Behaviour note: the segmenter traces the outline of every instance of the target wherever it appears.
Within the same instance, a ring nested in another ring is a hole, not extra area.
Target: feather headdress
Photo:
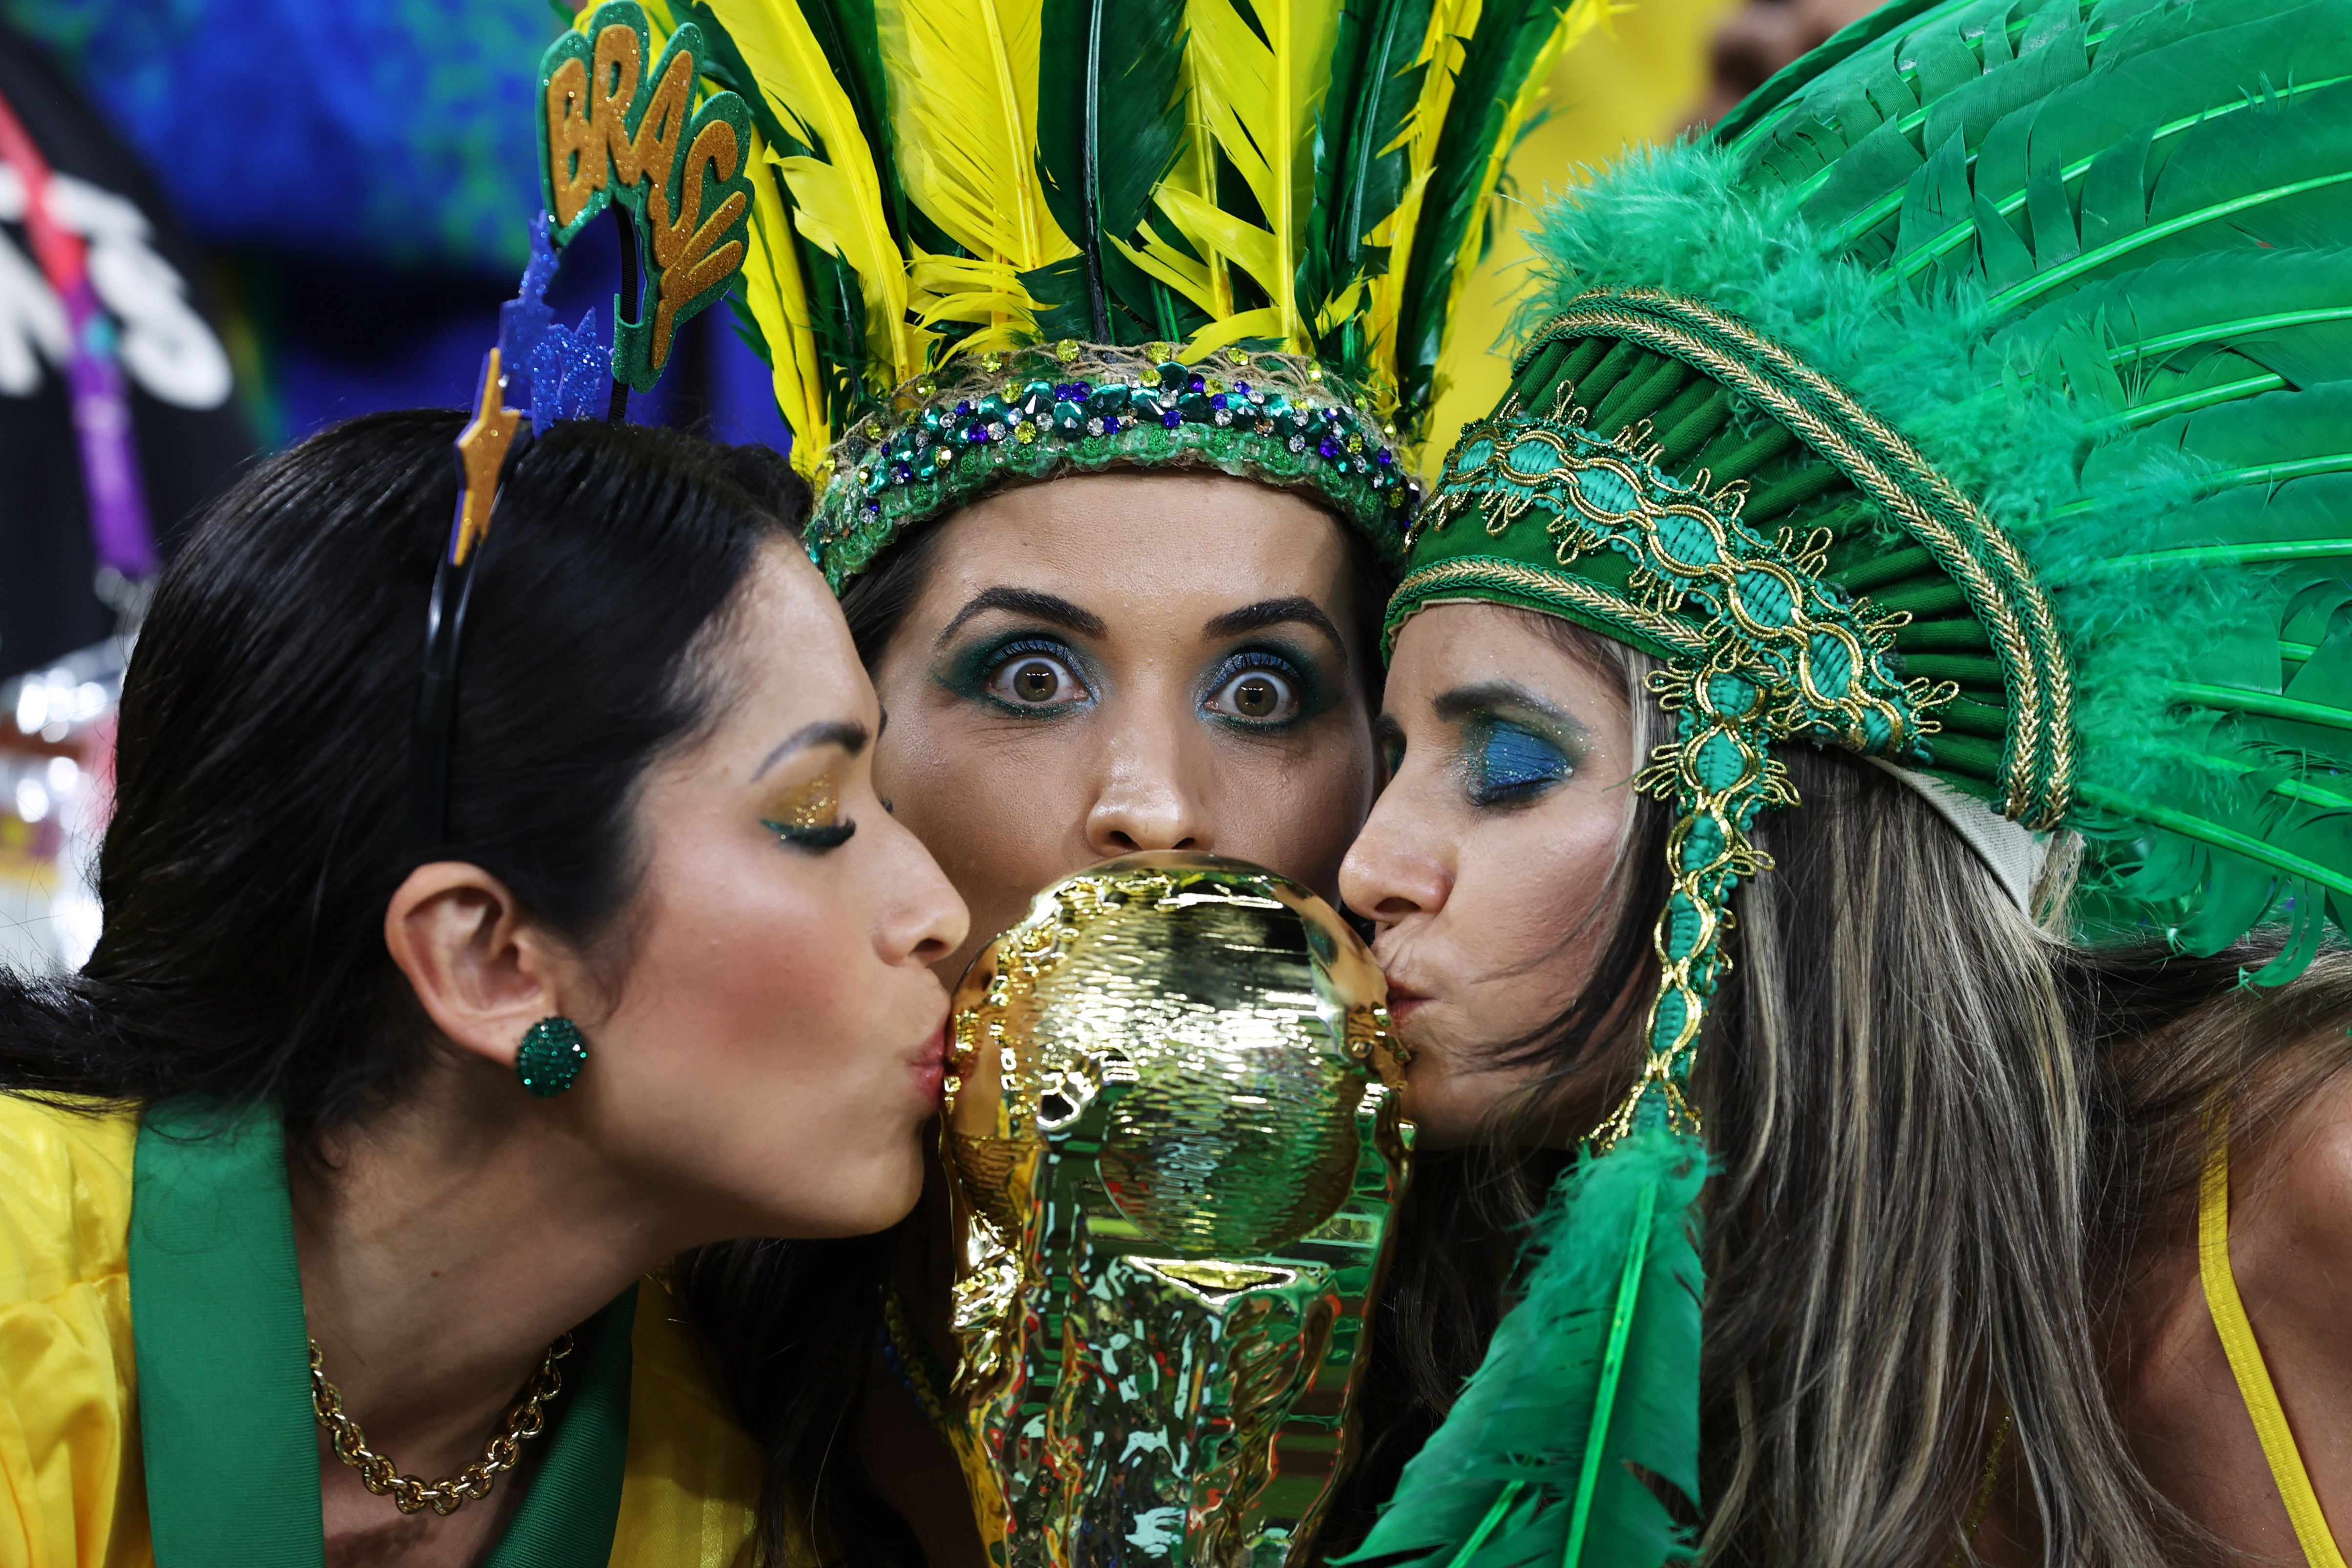
[[[960,503],[1007,473],[1159,461],[1202,463],[1318,493],[1393,554],[1414,493],[1404,459],[1420,434],[1449,311],[1483,246],[1506,153],[1559,51],[1601,15],[1601,0],[671,0],[667,12],[708,39],[706,77],[748,100],[757,140],[740,311],[768,363],[803,471],[828,470],[811,550],[838,584],[912,523]]]
[[[1954,785],[2022,830],[2069,830],[2085,845],[2077,912],[2086,939],[2154,938],[2211,953],[2258,924],[2292,933],[2258,984],[2298,973],[2329,926],[2352,931],[2352,0],[1897,0],[1778,76],[1701,142],[1634,157],[1543,216],[1536,247],[1547,277],[1504,405],[1465,430],[1422,516],[1389,626],[1436,601],[1484,599],[1562,616],[1655,655],[1679,731],[1639,784],[1678,803],[1647,1070],[1557,1197],[1524,1299],[1355,1562],[1469,1568],[1534,1563],[1644,1568],[1693,1555],[1699,1324],[1692,1199],[1707,1159],[1684,1092],[1703,1014],[1727,963],[1727,900],[1742,878],[1771,874],[1745,837],[1759,812],[1799,805],[1770,752],[1796,741],[1850,750]]]

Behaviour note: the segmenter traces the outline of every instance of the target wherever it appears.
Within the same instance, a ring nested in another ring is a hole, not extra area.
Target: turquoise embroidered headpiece
[[[1122,466],[1202,467],[1304,492],[1354,526],[1391,568],[1418,488],[1411,479],[1452,311],[1484,251],[1504,161],[1563,49],[1605,15],[1602,0],[668,0],[710,40],[709,79],[741,94],[752,111],[752,238],[740,301],[768,361],[797,465],[822,487],[809,551],[837,589],[909,529],[1003,482]]]
[[[1668,841],[1673,889],[1656,934],[1664,974],[1648,1020],[1649,1055],[1642,1078],[1599,1135],[1612,1144],[1640,1122],[1696,1131],[1685,1088],[1706,1005],[1727,961],[1721,948],[1729,897],[1739,880],[1769,865],[1747,841],[1761,810],[1796,804],[1770,746],[1798,739],[1915,766],[1931,762],[1937,711],[1956,700],[1958,686],[1906,677],[1894,637],[1909,618],[1859,600],[1826,574],[1832,530],[1760,531],[1742,519],[1745,488],[1687,481],[1659,468],[1663,450],[1644,419],[1605,439],[1590,430],[1571,382],[1529,377],[1523,359],[1518,382],[1552,387],[1548,415],[1526,411],[1515,393],[1494,416],[1467,426],[1446,462],[1434,500],[1415,524],[1412,570],[1391,603],[1391,629],[1428,603],[1483,598],[1565,616],[1665,660],[1655,684],[1663,707],[1677,715],[1677,737],[1635,781],[1637,789],[1675,799],[1680,817]],[[1582,321],[1711,314],[1687,302],[1650,294],[1580,300]],[[1559,368],[1577,328],[1555,322],[1530,355]],[[1834,442],[1877,480],[1902,482],[1844,439]]]
[[[1781,74],[1701,142],[1634,155],[1538,218],[1539,269],[1508,396],[1462,436],[1412,531],[1389,635],[1429,605],[1470,599],[1559,615],[1651,654],[1677,731],[1636,786],[1675,802],[1645,1070],[1562,1190],[1520,1303],[1355,1561],[1466,1568],[1533,1561],[1643,1567],[1696,1554],[1702,1141],[1685,1090],[1700,1017],[1728,963],[1727,921],[1739,879],[1769,872],[1745,836],[1762,810],[1798,805],[1772,764],[1775,747],[1834,746],[1951,785],[2026,828],[2073,833],[2084,846],[2073,913],[2083,941],[2158,940],[2212,953],[2259,924],[2286,926],[2290,941],[2255,983],[2292,979],[2328,931],[2352,921],[2352,0],[1897,0]]]

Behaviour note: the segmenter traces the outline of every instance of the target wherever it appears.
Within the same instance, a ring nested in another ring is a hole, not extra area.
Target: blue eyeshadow
[[[1559,782],[1571,773],[1570,762],[1558,745],[1543,736],[1507,721],[1496,721],[1487,731],[1476,761],[1476,784],[1481,795],[1502,796]]]

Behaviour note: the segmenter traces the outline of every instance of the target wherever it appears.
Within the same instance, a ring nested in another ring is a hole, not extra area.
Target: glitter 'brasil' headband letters
[[[612,0],[595,11],[585,32],[566,32],[541,57],[539,128],[543,199],[560,247],[607,206],[635,218],[623,223],[625,268],[635,265],[641,245],[655,301],[650,322],[616,312],[613,361],[614,379],[641,393],[651,388],[668,359],[677,325],[719,298],[743,262],[752,189],[744,171],[752,134],[749,110],[739,94],[717,90],[693,107],[706,53],[701,29],[688,22],[671,34],[649,72],[650,35],[643,8],[633,0]]]

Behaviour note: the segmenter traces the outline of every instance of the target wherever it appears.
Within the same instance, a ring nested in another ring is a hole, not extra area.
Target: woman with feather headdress
[[[1449,316],[1483,250],[1502,163],[1558,53],[1602,14],[1595,0],[718,0],[644,7],[656,24],[694,24],[709,46],[706,80],[751,104],[751,226],[739,314],[769,362],[798,466],[821,487],[805,544],[837,591],[890,719],[874,760],[897,816],[936,850],[974,912],[974,940],[940,965],[950,979],[1046,884],[1108,856],[1139,849],[1201,849],[1257,861],[1326,892],[1373,795],[1377,619],[1420,489],[1412,471]],[[941,1422],[948,1259],[910,1238],[948,1231],[938,1222],[889,1244],[716,1249],[693,1260],[685,1286],[743,1378],[746,1407],[780,1457],[770,1549],[818,1545],[848,1561],[975,1561],[980,1551]],[[632,70],[632,34],[599,11],[583,14],[574,102],[588,106]],[[857,1442],[834,1441],[845,1407]]]
[[[1542,283],[1504,402],[1465,431],[1413,531],[1387,623],[1390,783],[1341,872],[1348,902],[1377,921],[1423,1142],[1370,1384],[1387,1452],[1362,1473],[1339,1561],[1393,1568],[1580,1565],[2305,1563],[2336,1568],[2352,1520],[2352,1366],[2341,1305],[2351,1181],[2351,797],[2352,545],[2352,6],[2332,0],[1901,0],[1782,72],[1701,142],[1631,159],[1541,218]]]

